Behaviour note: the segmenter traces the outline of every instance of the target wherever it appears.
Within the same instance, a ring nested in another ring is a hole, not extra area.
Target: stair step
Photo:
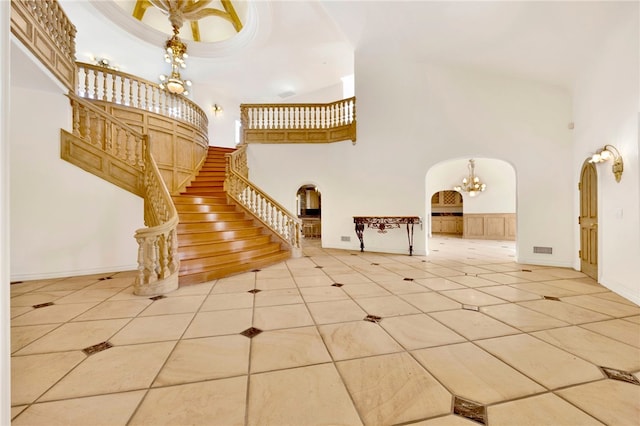
[[[251,236],[240,239],[227,239],[216,241],[199,242],[194,244],[182,245],[183,241],[180,241],[179,254],[179,259],[191,259],[201,257],[206,257],[228,252],[252,248],[270,243],[272,238],[266,234]]]
[[[250,271],[254,269],[262,268],[271,265],[284,261],[290,258],[290,252],[286,251],[281,251],[273,254],[252,259],[250,262],[234,263],[219,265],[206,271],[194,273],[189,273],[183,272],[179,273],[179,283],[181,286],[206,282],[212,280]]]
[[[268,243],[268,244],[246,250],[243,250],[193,259],[184,260],[180,262],[180,273],[192,273],[203,272],[222,264],[235,262],[236,263],[250,262],[253,258],[281,252],[280,244],[274,243]]]
[[[213,212],[217,213],[222,212],[237,212],[236,207],[230,204],[187,204],[175,203],[176,208],[179,213],[184,212]]]
[[[236,221],[241,220],[245,218],[245,214],[242,212],[180,212],[179,215],[179,222],[184,224],[196,222],[227,221]]]
[[[228,205],[228,203],[226,195],[213,197],[190,195],[180,195],[176,196],[172,196],[175,205],[182,204],[192,204],[190,205],[199,204],[203,204],[216,205],[221,204]]]
[[[188,223],[180,222],[177,228],[178,234],[200,232],[211,232],[220,231],[239,230],[249,228],[258,228],[251,219],[245,219],[241,220],[208,222],[192,222]]]
[[[256,237],[264,234],[262,229],[258,227],[253,228],[234,229],[217,231],[203,232],[195,232],[182,234],[178,234],[179,245],[185,247],[200,244],[215,243],[215,242],[232,240]]]

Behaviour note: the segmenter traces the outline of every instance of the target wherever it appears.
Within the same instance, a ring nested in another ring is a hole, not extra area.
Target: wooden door
[[[597,174],[594,164],[585,162],[582,169],[579,188],[580,190],[580,215],[579,219],[580,229],[580,247],[581,271],[587,275],[597,280],[598,266],[598,233],[597,200]]]

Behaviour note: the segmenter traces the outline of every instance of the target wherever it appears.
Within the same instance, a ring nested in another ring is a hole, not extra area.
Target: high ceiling
[[[241,102],[281,102],[283,93],[305,94],[340,83],[340,78],[353,73],[354,53],[383,55],[391,59],[402,57],[421,62],[443,62],[475,67],[490,71],[543,81],[570,89],[576,76],[618,23],[631,17],[638,18],[638,2],[594,1],[354,1],[303,0],[295,1],[233,1],[244,19],[242,32],[224,41],[204,43],[188,42],[190,56],[183,77],[193,80],[193,92],[213,91]],[[164,32],[139,22],[113,0],[91,1],[59,0],[77,29],[77,60],[89,62],[91,55],[108,58],[123,71],[154,81],[166,70],[161,48],[170,34],[170,27]]]

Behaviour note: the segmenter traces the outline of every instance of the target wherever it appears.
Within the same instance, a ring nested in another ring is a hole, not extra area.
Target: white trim
[[[112,273],[129,271],[133,271],[137,270],[138,265],[134,264],[132,265],[124,265],[115,267],[101,268],[84,269],[37,274],[17,274],[11,276],[11,282],[20,281],[24,281],[44,279],[64,278],[77,276]]]

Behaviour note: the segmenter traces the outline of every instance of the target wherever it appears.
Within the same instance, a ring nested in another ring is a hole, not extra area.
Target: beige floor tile
[[[253,326],[263,330],[267,330],[298,327],[313,325],[313,320],[305,305],[301,304],[274,306],[255,308],[253,322]]]
[[[52,302],[54,302],[59,299],[72,293],[72,291],[41,291],[37,292],[32,292],[24,294],[19,295],[11,298],[10,301],[11,306],[30,306],[37,305]]]
[[[622,343],[581,327],[572,326],[570,327],[548,330],[532,333],[535,336],[543,340],[564,350],[580,357],[599,366],[614,368],[629,372],[640,370],[640,350],[632,346]]]
[[[18,351],[16,355],[21,355],[62,351],[80,350],[103,342],[108,340],[128,323],[129,319],[116,319],[114,320],[108,320],[77,322],[68,323],[64,324],[37,340]]]
[[[622,426],[626,425],[633,426],[639,424],[640,418],[640,386],[614,380],[604,380],[558,391],[559,395],[604,423],[610,425]]]
[[[12,297],[16,295],[22,294],[37,290],[44,291],[56,291],[48,287],[53,283],[58,281],[61,279],[45,279],[41,280],[19,281],[14,281],[14,283],[10,284],[10,293]]]
[[[299,304],[304,302],[297,288],[290,288],[288,289],[283,289],[267,290],[261,291],[255,294],[255,305],[256,307],[280,305]]]
[[[437,346],[466,341],[466,339],[441,324],[425,314],[417,314],[415,315],[406,315],[388,318],[383,319],[380,324],[393,338],[405,348],[409,350]]]
[[[413,281],[431,290],[436,291],[448,290],[459,289],[463,289],[467,287],[456,283],[448,279],[444,278],[432,278],[428,279],[418,279]]]
[[[462,276],[458,276],[450,277],[449,280],[465,286],[471,288],[486,287],[491,286],[495,286],[495,282],[490,280],[485,279],[480,276],[464,275]]]
[[[250,338],[240,335],[222,336],[181,340],[176,346],[154,382],[153,387],[186,383],[248,374]]]
[[[459,309],[461,308],[461,304],[453,300],[434,292],[429,292],[427,293],[423,293],[407,295],[400,295],[401,298],[424,312],[433,312],[437,311]]]
[[[522,266],[521,270],[512,272],[506,272],[506,274],[516,277],[527,279],[527,280],[537,282],[554,280],[556,277],[548,273],[546,269],[534,269],[528,266]]]
[[[14,418],[28,407],[28,405],[21,405],[17,406],[12,406],[11,409],[11,419],[15,419]]]
[[[574,296],[578,294],[575,292],[551,285],[541,282],[532,282],[528,283],[522,283],[510,285],[515,288],[542,296],[563,297],[570,296]]]
[[[162,342],[124,346],[115,346],[89,356],[81,364],[68,374],[47,392],[39,401],[47,401],[143,389],[148,388],[154,379],[175,345],[175,342]]]
[[[530,281],[522,278],[516,277],[502,273],[489,273],[487,274],[481,274],[479,275],[481,278],[501,284],[512,284],[529,282]]]
[[[56,324],[48,324],[46,325],[40,325],[16,327],[11,327],[11,352],[13,353],[43,336],[60,325]]]
[[[370,279],[363,275],[358,273],[343,273],[339,274],[334,274],[329,276],[334,282],[344,284],[364,284],[371,283]]]
[[[446,290],[439,293],[462,304],[478,306],[501,304],[506,302],[505,300],[492,296],[475,289],[462,289],[458,290]]]
[[[266,331],[252,338],[251,353],[251,373],[298,367],[320,363],[331,362],[331,358],[315,326],[298,328]]]
[[[441,277],[443,277],[464,276],[464,272],[455,269],[443,267],[437,267],[439,268],[435,268],[429,269],[429,272],[436,276]]]
[[[49,402],[35,404],[31,406],[12,422],[12,426],[35,426],[39,425],[48,426],[109,426],[126,425],[129,419],[144,396],[144,391],[129,392]]]
[[[640,348],[640,323],[634,323],[620,319],[586,324],[582,324],[581,327],[591,330],[624,343]]]
[[[603,292],[602,292],[591,294],[594,297],[613,301],[621,303],[624,303],[633,306],[638,306],[638,305],[631,301],[617,294],[610,291],[605,291]]]
[[[556,389],[562,387],[595,380],[603,378],[603,374],[598,367],[558,348],[526,334],[516,335],[496,338],[475,342],[481,347],[526,375],[549,389]]]
[[[91,286],[85,287],[88,289],[99,289],[118,288],[122,289],[134,285],[136,277],[123,275],[121,276],[117,275],[109,279],[100,281],[90,285]],[[137,271],[134,272],[137,274]]]
[[[131,318],[135,317],[154,301],[147,299],[140,299],[138,300],[118,300],[114,301],[108,300],[101,303],[75,318],[74,321],[80,321],[97,320],[121,318]]]
[[[292,277],[288,277],[274,278],[262,278],[258,277],[256,281],[256,288],[263,290],[272,290],[292,288],[296,288],[296,284]]]
[[[552,425],[575,426],[592,426],[601,425],[603,424],[587,414],[561,398],[555,395],[548,393],[519,400],[487,407],[487,415],[491,426],[511,426],[515,425],[524,426]]]
[[[483,313],[461,309],[457,310],[430,313],[431,316],[448,327],[470,340],[474,340],[520,333],[520,331],[494,319]]]
[[[201,312],[195,315],[192,322],[187,329],[183,337],[188,338],[206,337],[233,334],[237,334],[252,326],[252,309],[236,309],[238,310],[221,311]]]
[[[135,287],[131,286],[126,288],[125,288],[110,298],[109,297],[109,301],[130,300],[151,300],[148,297],[135,295],[133,292]]]
[[[400,423],[432,416],[440,415],[450,412],[452,395],[428,373],[407,353],[399,353],[339,362],[336,365],[346,385],[363,420],[366,425],[387,425]]]
[[[123,328],[108,341],[115,345],[123,345],[140,343],[176,340],[180,338],[195,314],[189,313],[187,314],[164,315],[139,318],[134,318]]]
[[[66,296],[60,298],[56,300],[56,304],[82,303],[91,302],[103,302],[121,291],[121,289],[119,288],[93,289],[89,288],[74,292]]]
[[[323,364],[318,365],[251,375],[250,382],[248,408],[248,425],[294,425],[299,426],[312,423],[320,425],[362,425],[361,421],[344,385],[333,364]]]
[[[231,293],[241,293],[246,292],[255,288],[255,278],[249,279],[230,279],[222,279],[217,281],[210,293],[210,294]]]
[[[623,318],[626,321],[632,322],[635,323],[640,324],[640,315],[638,316],[627,317]]]
[[[100,282],[102,282],[97,279],[89,279],[89,280],[78,277],[74,277],[70,278],[58,280],[51,283],[46,286],[46,291],[63,291],[67,290],[76,291],[81,290],[94,284]],[[40,288],[44,290],[44,287]]]
[[[487,293],[505,300],[511,302],[515,302],[531,300],[536,300],[541,299],[541,296],[521,290],[512,287],[507,285],[501,285],[503,286],[484,287],[479,290],[483,292]]]
[[[13,307],[13,305],[10,309],[10,315],[11,319],[15,318],[24,314],[28,312],[30,312],[34,310],[34,308],[30,307]]]
[[[208,295],[211,291],[216,282],[214,281],[211,281],[203,283],[195,284],[180,287],[180,288],[165,295],[168,297],[172,297],[195,296],[201,295],[205,296]]]
[[[299,276],[295,277],[295,282],[299,288],[307,287],[324,286],[329,286],[334,283],[333,279],[323,274],[324,275],[303,276]]]
[[[526,308],[518,305],[509,303],[509,304],[487,306],[480,308],[482,312],[507,324],[526,332],[536,331],[545,329],[562,327],[570,324],[544,314]]]
[[[568,303],[588,309],[614,317],[622,317],[640,314],[640,307],[628,305],[624,303],[620,303],[595,297],[588,295],[580,295],[582,296],[567,297],[562,299],[562,301]]]
[[[409,424],[411,426],[477,426],[479,423],[473,421],[457,415],[452,414],[448,415],[431,419]]]
[[[383,296],[381,297],[357,298],[354,300],[369,314],[383,317],[387,317],[410,314],[419,313],[420,311],[402,299],[396,296]]]
[[[216,294],[208,296],[200,308],[200,312],[210,311],[252,308],[254,301],[254,294],[246,292],[244,293],[234,293]]]
[[[573,279],[560,279],[562,280],[546,281],[543,283],[549,285],[559,288],[571,291],[578,295],[583,294],[589,294],[602,292],[607,289],[593,281],[592,283],[586,283],[579,280]]]
[[[307,306],[312,316],[317,324],[325,324],[361,320],[365,318],[367,313],[363,310],[354,301],[350,300],[325,301],[327,302],[309,303]]]
[[[382,287],[377,284],[371,283],[366,284],[347,284],[340,288],[344,291],[350,296],[354,298],[372,297],[381,296],[386,296],[392,294]]]
[[[71,352],[59,352],[47,354],[42,354],[22,356],[16,356],[11,358],[11,405],[29,404],[35,401],[47,390],[57,382],[78,364],[85,360],[86,355],[79,351],[73,351]]]
[[[519,302],[518,304],[522,306],[542,313],[572,324],[578,324],[606,320],[611,319],[610,316],[574,305],[560,301],[548,300],[538,300],[534,301]]]
[[[493,403],[543,392],[544,388],[523,375],[508,365],[471,343],[462,343],[434,348],[423,349],[412,352],[418,361],[445,386],[457,396],[484,404]]]
[[[349,296],[339,287],[328,285],[323,286],[311,287],[304,287],[299,289],[302,296],[307,303],[326,301],[333,301],[340,300],[349,299]]]
[[[140,317],[164,315],[187,313],[191,313],[197,311],[206,297],[205,295],[198,295],[196,296],[167,297],[162,299],[156,300],[150,305],[139,315]]]
[[[246,376],[237,377],[154,389],[150,390],[128,425],[150,425],[157,426],[164,425],[168,426],[187,425],[216,425],[232,426],[244,424],[246,399],[247,380]]]
[[[354,322],[324,325],[318,326],[319,331],[329,350],[334,360],[342,360],[367,356],[398,352],[403,350],[378,324],[365,321]]]
[[[291,274],[289,270],[283,262],[282,264],[276,265],[278,267],[271,267],[265,268],[256,274],[258,280],[264,279],[275,278],[290,278]]]
[[[91,302],[89,303],[83,303],[59,305],[55,304],[37,309],[30,309],[30,311],[12,319],[12,326],[47,324],[60,323],[66,322],[85,312],[95,306],[98,302]]]
[[[400,278],[390,279],[377,280],[373,279],[377,284],[384,288],[393,294],[397,295],[419,293],[429,292],[430,290],[419,284],[413,281],[406,281]]]

